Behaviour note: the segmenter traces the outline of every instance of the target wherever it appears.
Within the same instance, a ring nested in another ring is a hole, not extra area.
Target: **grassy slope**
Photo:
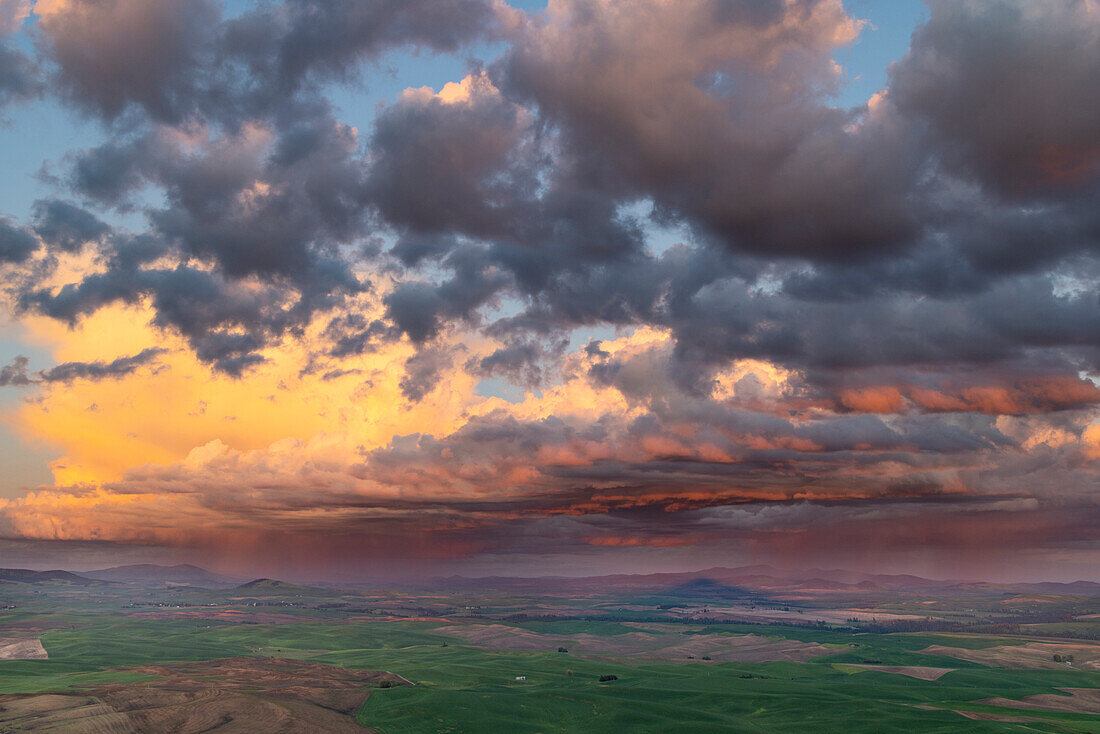
[[[583,659],[554,652],[491,652],[469,648],[453,638],[445,649],[431,622],[381,622],[274,626],[242,625],[213,627],[191,621],[140,620],[111,614],[72,620],[88,626],[52,630],[42,635],[50,661],[0,661],[0,690],[7,693],[103,683],[121,676],[110,671],[150,663],[241,655],[263,646],[263,654],[303,658],[363,669],[389,669],[419,683],[416,687],[376,691],[360,713],[360,720],[384,732],[523,732],[812,731],[876,732],[1025,731],[1100,732],[1100,717],[1066,714],[1039,714],[1059,723],[1030,725],[968,721],[951,712],[918,710],[917,704],[984,710],[975,700],[995,696],[1017,697],[1054,692],[1057,686],[1100,687],[1100,674],[1069,670],[1028,671],[987,668],[957,660],[933,658],[915,652],[929,645],[986,646],[1005,641],[928,635],[855,635],[795,628],[720,625],[703,633],[727,634],[748,632],[845,645],[835,654],[810,665],[782,663],[750,664],[658,663],[631,665]],[[960,669],[934,682],[875,672],[852,673],[833,662],[860,662],[868,658],[893,664],[942,665]],[[560,622],[524,625],[542,632],[617,634],[629,629],[613,623]],[[596,679],[605,672],[619,675],[618,681],[602,684]]]

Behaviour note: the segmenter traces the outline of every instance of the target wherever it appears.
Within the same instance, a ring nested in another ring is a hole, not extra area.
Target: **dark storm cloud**
[[[25,5],[19,0],[0,0],[0,113],[11,102],[26,100],[36,96],[42,89],[36,62],[13,44],[10,36],[18,31],[24,20]]]
[[[856,29],[837,2],[798,2],[750,18],[746,13],[722,11],[717,3],[700,0],[682,4],[642,3],[628,16],[616,12],[610,4],[580,0],[560,4],[542,23],[531,23],[495,70],[505,91],[533,104],[560,129],[564,144],[584,155],[590,167],[615,171],[623,195],[649,196],[675,217],[686,217],[735,250],[827,260],[858,257],[902,247],[915,228],[914,213],[906,197],[918,161],[905,137],[887,120],[871,117],[854,132],[855,114],[828,106],[823,97],[837,82],[830,58],[834,45],[854,35]]]
[[[484,2],[410,3],[294,2],[260,6],[228,19],[207,0],[172,0],[142,13],[132,0],[81,0],[41,19],[40,46],[72,101],[117,123],[119,136],[72,158],[72,185],[81,196],[108,207],[134,208],[148,186],[164,193],[165,205],[145,208],[152,237],[182,262],[178,275],[99,276],[51,295],[26,293],[23,302],[68,320],[106,303],[153,293],[162,323],[182,328],[195,345],[208,326],[204,359],[240,358],[367,287],[353,275],[347,253],[380,223],[396,235],[391,253],[407,269],[385,300],[387,320],[420,345],[455,325],[484,328],[505,345],[476,369],[531,380],[557,352],[534,347],[575,326],[651,324],[671,328],[680,350],[682,383],[705,380],[708,366],[739,356],[769,359],[808,369],[1017,360],[1047,350],[1068,368],[1094,368],[1096,309],[1080,288],[1058,293],[1050,276],[1058,268],[1093,274],[1100,231],[1094,165],[1091,73],[1097,65],[1096,26],[1081,3],[935,3],[906,56],[891,68],[889,89],[860,109],[839,110],[828,96],[839,85],[831,54],[858,33],[855,23],[831,0],[748,4],[695,0],[675,6],[643,1],[626,17],[597,0],[570,0],[503,29],[508,45],[500,59],[442,93],[411,89],[378,113],[365,155],[353,130],[337,120],[320,82],[353,77],[364,63],[401,44],[447,51],[496,31],[498,12]],[[56,202],[41,205],[35,230],[50,245],[70,250],[98,236],[97,220]],[[651,221],[682,226],[692,241],[655,256],[646,249],[646,222],[637,205],[652,206]],[[364,325],[333,335],[335,356],[362,352],[385,328]],[[264,303],[242,309],[210,288],[260,278]],[[172,282],[198,278],[213,304],[189,318]],[[215,264],[217,277],[187,274],[190,257]],[[8,261],[27,257],[28,245],[15,228]],[[521,303],[495,320],[485,315],[505,297]]]
[[[443,310],[443,303],[434,286],[423,282],[408,282],[398,285],[392,293],[386,296],[387,314],[401,330],[407,334],[415,342],[420,343],[435,335],[440,327],[439,318]]]
[[[1015,105],[1053,120],[1033,126],[1062,146],[1091,132],[1088,73],[1098,62],[1095,25],[1082,4],[936,4],[908,56],[891,69],[891,87],[865,109],[841,112],[821,95],[832,85],[830,51],[847,26],[836,5],[807,1],[746,18],[700,1],[668,11],[658,4],[642,4],[629,19],[613,15],[603,3],[576,0],[528,24],[501,61],[485,76],[472,76],[468,98],[453,102],[411,94],[381,115],[373,138],[372,199],[386,218],[408,231],[394,250],[406,263],[442,262],[459,250],[509,274],[497,287],[526,298],[528,308],[487,326],[494,335],[552,331],[601,322],[671,326],[686,359],[708,361],[751,356],[824,369],[893,364],[992,363],[1050,349],[1067,369],[1096,368],[1096,303],[1085,287],[1059,293],[1049,268],[1086,283],[1096,274],[1100,225],[1087,145],[1068,157],[1088,170],[1024,203],[1004,187],[973,189],[965,179],[987,174],[951,163],[954,147],[981,148],[981,135],[1000,136],[986,154],[1014,163],[1013,138],[1049,151],[1048,142],[1027,142],[1029,125],[1008,112]],[[466,320],[486,296],[483,279],[462,289],[478,297],[455,298],[457,277],[432,286],[420,282],[393,296],[389,315],[418,342],[432,337],[448,319]],[[694,246],[653,258],[620,207],[640,197],[653,200],[655,218],[687,224],[700,237]],[[801,22],[795,37],[771,38],[786,12]],[[990,101],[988,119],[968,115],[972,90]],[[997,47],[996,63],[974,63],[981,44]],[[1058,78],[1028,104],[1031,79]],[[658,52],[670,44],[691,49],[675,61]],[[454,233],[492,243],[474,250]],[[539,170],[537,188],[522,175]],[[1028,80],[1013,87],[1021,64]],[[744,42],[734,49],[718,42],[733,38]],[[998,21],[987,28],[979,22],[988,13]],[[688,42],[676,34],[699,34]]]
[[[389,299],[390,315],[416,342],[432,337],[446,318],[464,320],[499,292],[516,291],[528,298],[553,297],[562,277],[582,277],[594,267],[621,267],[627,259],[639,257],[645,241],[638,223],[619,212],[618,203],[603,191],[605,182],[577,160],[551,153],[554,144],[539,131],[530,112],[501,96],[486,76],[476,72],[463,82],[463,91],[450,99],[412,91],[380,115],[372,139],[372,154],[367,186],[371,201],[385,218],[400,229],[393,252],[408,267],[430,262],[452,272],[452,277],[430,286],[420,282],[399,288]],[[600,316],[591,313],[584,320],[596,320]]]
[[[201,159],[170,156],[161,162],[155,178],[168,194],[169,207],[149,213],[153,225],[165,238],[179,244],[181,251],[201,258],[212,257],[231,278],[252,275],[293,279],[300,285],[321,276],[332,289],[357,289],[357,283],[345,267],[333,267],[334,245],[352,240],[360,232],[362,208],[357,195],[356,142],[352,129],[324,118],[282,131],[267,159],[256,152],[235,157],[231,146],[249,147],[249,140],[228,139],[210,147]]]
[[[454,321],[475,321],[475,311],[493,299],[511,281],[486,255],[483,247],[468,245],[453,250],[440,263],[452,271],[451,278],[438,283],[415,280],[407,280],[398,284],[384,299],[388,317],[417,344],[433,338],[447,324]]]
[[[305,314],[283,305],[284,293],[278,286],[259,290],[239,285],[214,273],[181,267],[170,270],[136,268],[115,268],[106,272],[87,276],[79,284],[68,284],[55,293],[45,290],[29,290],[21,295],[19,305],[69,323],[76,323],[80,318],[112,303],[134,303],[149,296],[156,313],[153,322],[156,326],[175,329],[187,339],[200,359],[232,375],[240,375],[244,369],[263,360],[256,352],[270,339],[300,325]]]
[[[78,0],[42,17],[39,22],[39,39],[49,57],[57,66],[57,83],[73,102],[108,118],[116,118],[131,104],[140,105],[158,119],[176,121],[187,113],[198,86],[194,71],[201,63],[210,34],[218,19],[217,4],[208,0],[167,0],[151,4],[133,0]]]
[[[405,366],[406,373],[400,382],[399,386],[404,396],[412,402],[418,402],[435,388],[444,372],[450,368],[455,358],[454,349],[436,346],[421,349],[406,361]]]
[[[476,417],[448,436],[398,436],[387,447],[366,453],[362,465],[351,469],[355,476],[410,491],[426,509],[447,507],[455,527],[476,528],[477,539],[499,549],[525,548],[530,552],[560,552],[574,544],[661,546],[671,544],[712,544],[723,538],[764,541],[776,529],[826,525],[834,532],[885,533],[897,523],[920,525],[923,533],[934,531],[937,517],[965,515],[969,522],[996,522],[1002,532],[1020,532],[1037,511],[1051,517],[1050,526],[1027,543],[1053,542],[1060,526],[1075,534],[1070,515],[1093,512],[1089,501],[1058,488],[1088,487],[1094,476],[1075,441],[1054,440],[1023,450],[1019,438],[1035,438],[1027,416],[1005,423],[1003,416],[959,413],[949,417],[911,413],[885,418],[818,411],[795,418],[784,409],[771,414],[730,402],[724,405],[677,389],[664,368],[673,358],[666,346],[629,356],[596,353],[598,360],[618,363],[611,380],[627,399],[650,409],[633,420],[614,410],[595,420],[553,416],[539,420],[522,420],[503,411]],[[967,544],[964,524],[935,530],[937,548]],[[1090,413],[1081,411],[1055,420],[1052,425],[1079,434]],[[879,540],[878,547],[909,548],[917,539],[899,536],[897,543]],[[826,550],[836,543],[823,534],[807,546]]]
[[[8,104],[16,101],[25,100],[35,96],[41,91],[41,86],[38,71],[34,63],[27,55],[16,49],[10,47],[8,43],[0,32],[0,111]]]
[[[1100,20],[1087,2],[936,1],[881,93],[853,110],[837,107],[835,55],[859,30],[837,0],[635,0],[560,0],[529,16],[480,0],[295,0],[255,4],[231,18],[214,0],[72,0],[36,23],[37,57],[0,54],[0,102],[34,94],[36,68],[52,76],[58,97],[106,126],[105,141],[68,155],[61,180],[71,191],[37,203],[30,226],[0,221],[0,253],[17,306],[74,325],[109,304],[149,304],[154,326],[182,335],[197,358],[228,375],[245,376],[285,336],[302,336],[311,353],[300,374],[365,391],[378,376],[347,360],[407,337],[415,347],[396,378],[403,405],[440,398],[451,376],[501,379],[532,389],[522,405],[471,402],[450,434],[396,436],[341,463],[301,445],[243,452],[216,445],[180,464],[135,468],[107,491],[155,495],[150,509],[85,507],[79,519],[104,537],[197,537],[226,522],[262,533],[301,531],[374,551],[448,554],[717,543],[830,547],[854,537],[860,547],[1005,545],[982,528],[1038,546],[1093,537],[1100,360],[1099,74]],[[408,89],[378,111],[362,134],[337,114],[332,85],[367,82],[370,65],[395,48],[451,52],[487,38],[501,43],[444,90]],[[0,385],[115,378],[155,366],[155,349],[110,361],[65,364],[33,373],[23,356],[0,368]],[[72,283],[56,282],[76,252],[92,266]],[[614,329],[619,337],[569,351],[571,339]],[[104,225],[119,211],[147,224],[134,233]],[[30,502],[22,520],[37,529],[49,515]]]
[[[392,325],[377,319],[369,321],[360,314],[350,313],[345,315],[334,317],[325,328],[324,336],[332,345],[329,353],[331,357],[340,358],[368,353],[375,350],[380,343],[396,339],[398,335]]]
[[[149,134],[130,139],[111,140],[91,149],[71,153],[73,160],[70,176],[72,188],[84,197],[101,205],[126,210],[133,209],[130,199],[131,195],[143,185],[147,172],[152,167],[148,161],[155,153],[155,137]]]
[[[554,361],[564,353],[567,347],[567,340],[563,338],[552,338],[548,340],[525,338],[505,337],[505,344],[486,356],[467,363],[467,369],[473,373],[484,376],[505,376],[511,383],[531,388],[537,388],[543,384],[545,375],[543,365]]]
[[[93,214],[69,202],[57,199],[48,199],[34,202],[34,230],[46,245],[67,252],[77,252],[87,243],[99,240],[110,232],[110,227]]]
[[[260,6],[226,19],[218,5],[204,0],[172,0],[152,6],[131,0],[77,0],[45,11],[36,28],[40,53],[53,64],[58,87],[72,103],[115,124],[113,139],[70,156],[70,183],[81,198],[124,211],[143,210],[151,230],[137,237],[110,236],[95,216],[55,199],[38,205],[35,229],[50,246],[71,252],[90,240],[105,239],[103,258],[112,268],[54,292],[28,286],[19,299],[22,305],[71,322],[109,303],[150,297],[157,311],[155,323],[181,330],[205,362],[235,375],[261,360],[257,352],[271,340],[309,323],[315,313],[335,306],[368,286],[353,274],[346,248],[370,236],[368,198],[360,146],[354,129],[337,121],[319,86],[324,80],[353,78],[358,64],[404,44],[447,52],[494,32],[494,9],[480,0],[455,0],[445,3],[325,3],[298,1]],[[30,253],[26,238],[13,228],[6,236],[4,258],[18,263]],[[142,264],[164,256],[180,261],[176,269],[148,270]],[[164,193],[164,206],[148,206],[150,188]],[[193,258],[215,265],[214,274],[190,266]],[[263,287],[251,290],[236,283],[257,278]]]
[[[368,185],[373,202],[387,220],[418,233],[447,234],[457,230],[468,235],[493,238],[507,235],[522,203],[537,184],[533,162],[522,150],[527,127],[522,108],[499,97],[485,76],[474,76],[470,85],[469,100],[446,104],[442,99],[411,94],[379,115],[372,137],[373,157]],[[411,265],[424,250],[423,238],[400,244],[397,251]]]
[[[0,263],[23,263],[38,247],[38,243],[34,236],[24,228],[14,225],[4,218],[0,217]]]
[[[420,401],[457,358],[436,340],[459,329],[480,329],[501,346],[468,362],[468,370],[534,387],[559,363],[568,333],[576,327],[649,325],[669,330],[675,349],[649,362],[597,359],[589,374],[665,420],[701,420],[724,432],[783,435],[790,445],[768,451],[836,450],[862,443],[891,451],[905,444],[940,452],[1003,445],[992,429],[954,425],[955,415],[1071,411],[1096,404],[1081,373],[1100,368],[1096,122],[1097,23],[1083,3],[935,3],[906,56],[891,67],[888,89],[856,110],[835,107],[835,49],[855,38],[856,27],[837,1],[637,3],[628,15],[599,0],[565,0],[506,29],[503,56],[444,90],[410,89],[379,111],[364,147],[325,98],[324,81],[351,79],[364,63],[401,44],[449,51],[494,30],[494,12],[486,3],[291,3],[258,6],[231,19],[199,0],[175,0],[141,16],[129,0],[104,0],[86,26],[42,23],[42,45],[72,101],[116,123],[114,139],[72,157],[71,182],[78,195],[110,209],[144,208],[150,231],[130,238],[98,231],[95,216],[56,202],[41,205],[35,230],[49,246],[66,250],[98,238],[108,270],[57,289],[26,288],[20,304],[71,323],[109,303],[151,299],[158,325],[182,332],[201,359],[234,375],[261,361],[260,350],[369,287],[352,273],[353,256],[395,278],[382,317],[332,316],[323,336],[331,359],[364,353],[404,333],[421,350],[406,363],[405,397]],[[716,417],[706,411],[716,369],[746,357],[799,369],[803,404],[836,413],[835,420],[811,429],[741,413]],[[74,61],[102,47],[111,17],[137,35],[85,69]],[[653,253],[646,238],[653,224],[679,228],[687,241]],[[12,262],[29,257],[28,232],[11,226]],[[377,230],[393,235],[392,250],[354,249]],[[140,205],[149,186],[164,195],[164,204]],[[876,416],[906,414],[905,433]],[[83,19],[94,6],[83,0],[71,12]],[[951,416],[919,426],[917,413]],[[167,255],[179,265],[150,264]]]
[[[148,184],[164,190],[168,206],[145,210],[155,231],[187,256],[214,259],[230,277],[254,275],[295,279],[299,285],[318,277],[330,278],[329,288],[354,290],[357,286],[344,263],[337,267],[333,257],[335,247],[362,235],[363,219],[355,133],[350,127],[335,122],[327,111],[276,130],[262,124],[197,142],[194,147],[163,129],[108,143],[99,148],[81,152],[76,158],[73,181],[79,193],[110,205],[129,206],[129,194]]]
[[[749,357],[778,360],[789,364],[838,368],[890,364],[934,365],[961,362],[990,362],[1020,357],[1035,349],[1063,349],[1081,356],[1084,368],[1097,369],[1096,351],[1100,346],[1100,306],[1092,293],[1056,294],[1049,278],[1036,276],[1002,281],[982,293],[968,297],[914,299],[909,294],[894,294],[840,302],[805,302],[781,293],[772,295],[755,294],[746,283],[730,279],[706,286],[679,303],[669,315],[681,348],[688,356]]]
[[[189,118],[210,118],[228,122],[269,115],[296,103],[295,96],[309,81],[353,76],[358,63],[398,46],[411,44],[451,52],[470,40],[491,35],[494,22],[490,4],[477,0],[449,0],[445,2],[323,2],[299,0],[261,5],[235,17],[223,18],[219,4],[208,0],[167,0],[151,5],[140,0],[77,0],[41,18],[39,38],[45,54],[57,67],[57,82],[78,105],[112,120],[134,105],[155,120],[175,125]]]
[[[359,59],[396,46],[409,45],[428,47],[440,51],[454,51],[473,39],[488,37],[493,31],[495,19],[491,4],[482,0],[389,0],[366,3],[353,0],[291,0],[280,15],[287,18],[285,30],[280,36],[277,55],[279,75],[284,79],[293,79],[311,72],[344,78]]]
[[[1008,197],[1062,195],[1097,183],[1100,155],[1096,132],[1100,125],[1100,91],[1095,82],[1100,66],[1100,41],[1094,7],[1082,0],[1038,4],[1000,0],[988,2],[932,0],[930,20],[915,32],[908,55],[891,68],[890,96],[903,114],[925,121],[929,127],[929,144],[946,166]]]

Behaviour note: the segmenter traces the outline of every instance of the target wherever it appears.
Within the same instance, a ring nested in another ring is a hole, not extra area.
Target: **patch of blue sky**
[[[54,362],[48,351],[26,337],[24,326],[18,322],[4,318],[0,318],[0,366],[10,364],[15,357],[20,355],[28,357],[31,368],[40,368],[53,366]],[[11,394],[8,390],[0,389],[0,405],[4,405]]]
[[[57,452],[39,444],[27,441],[5,421],[0,422],[0,499],[21,496],[24,488],[49,483],[52,478],[47,464],[57,457]],[[20,354],[30,359],[29,371],[52,366],[54,361],[48,352],[25,338],[22,325],[3,320],[0,324],[0,366],[8,365]],[[9,387],[0,388],[0,413],[11,416],[11,410],[30,395],[35,388]]]
[[[523,402],[529,389],[513,383],[501,377],[490,377],[481,380],[475,387],[475,394],[482,397],[493,398],[498,398],[514,404]],[[541,399],[541,390],[533,390],[534,394]]]
[[[508,47],[502,42],[476,44],[454,53],[437,53],[427,49],[400,48],[383,55],[380,59],[364,65],[361,83],[333,85],[329,97],[337,111],[338,119],[359,129],[361,135],[370,128],[380,107],[391,104],[407,89],[427,86],[438,92],[447,83],[460,81],[474,68],[487,66],[504,53]],[[533,14],[547,7],[545,0],[513,0],[508,4]]]
[[[635,220],[644,232],[646,247],[652,255],[659,257],[675,244],[690,244],[693,240],[693,235],[690,228],[685,224],[674,221],[664,222],[656,220],[652,215],[654,210],[654,202],[648,198],[642,198],[619,207],[617,215],[622,218]]]
[[[574,352],[584,347],[592,341],[611,341],[632,331],[629,327],[617,327],[610,324],[603,323],[599,324],[587,325],[573,329],[570,333],[567,349],[568,353]]]
[[[67,109],[52,98],[9,106],[4,112],[4,118],[0,126],[0,192],[0,213],[23,222],[30,216],[33,203],[37,199],[58,195],[58,183],[56,179],[62,172],[65,156],[74,150],[91,147],[103,141],[104,131],[98,123],[85,119],[78,113]]]
[[[908,49],[913,31],[928,18],[928,8],[923,0],[845,0],[844,5],[848,14],[867,23],[854,43],[837,51],[833,57],[845,72],[845,80],[835,96],[835,105],[850,108],[865,104],[871,96],[887,86],[889,65],[903,57]]]
[[[438,92],[447,82],[458,82],[466,75],[470,53],[452,54],[437,54],[425,50],[399,49],[384,55],[378,60],[365,65],[359,82],[332,85],[328,95],[336,111],[337,119],[358,129],[361,143],[366,144],[376,116],[380,108],[394,103],[405,89],[427,86]]]

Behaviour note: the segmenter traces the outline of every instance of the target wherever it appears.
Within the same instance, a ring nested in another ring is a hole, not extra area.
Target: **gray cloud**
[[[98,361],[92,362],[71,362],[63,363],[39,373],[42,381],[47,383],[62,382],[70,382],[77,379],[92,380],[99,380],[124,376],[132,373],[139,368],[152,362],[165,350],[157,348],[149,348],[131,356],[121,357],[109,362]]]
[[[39,79],[38,70],[32,60],[25,54],[9,46],[9,42],[0,35],[0,109],[13,102],[27,100],[36,96],[41,92],[42,87]]]
[[[20,0],[0,0],[0,112],[10,103],[28,100],[38,95],[42,89],[39,70],[35,61],[12,43],[11,36],[18,31],[22,24],[25,7]]]
[[[290,3],[263,5],[228,19],[206,1],[175,0],[140,18],[124,18],[132,0],[111,0],[85,26],[42,23],[40,44],[70,102],[111,124],[111,140],[72,155],[68,182],[81,200],[146,216],[148,231],[133,235],[106,230],[97,216],[57,198],[39,204],[33,230],[49,248],[72,252],[92,242],[104,270],[57,289],[30,283],[18,295],[19,306],[71,323],[111,303],[151,302],[156,325],[181,332],[201,360],[234,376],[261,362],[260,350],[328,312],[322,350],[332,360],[365,353],[404,335],[417,346],[400,389],[419,401],[458,358],[438,337],[471,328],[500,341],[500,348],[466,364],[475,373],[534,387],[561,362],[566,341],[576,327],[651,325],[671,332],[672,349],[626,363],[592,347],[590,376],[645,408],[653,423],[591,427],[479,425],[454,438],[512,452],[491,437],[515,430],[524,447],[567,442],[590,427],[625,444],[662,437],[677,420],[706,426],[714,446],[745,460],[738,467],[670,453],[554,471],[577,486],[621,473],[642,487],[661,471],[673,481],[727,482],[757,468],[768,481],[793,483],[828,473],[823,453],[874,464],[861,445],[924,470],[910,448],[943,455],[1015,450],[989,417],[1095,411],[1096,393],[1080,375],[1100,371],[1100,310],[1094,283],[1100,274],[1096,122],[1097,24],[1080,3],[934,2],[907,55],[891,67],[885,93],[854,110],[835,107],[834,49],[855,32],[839,3],[823,0],[783,3],[641,2],[626,17],[598,0],[567,0],[502,32],[488,3]],[[500,59],[471,69],[460,95],[411,90],[381,109],[363,141],[335,113],[326,84],[352,81],[378,55],[400,46],[449,51],[491,35],[505,44]],[[798,392],[776,408],[745,378],[757,404],[729,410],[713,401],[713,375],[731,359],[774,361],[799,372]],[[394,279],[382,317],[364,317],[348,304],[371,286],[355,275],[358,264]],[[23,264],[38,246],[29,229],[1,224],[0,260]],[[107,43],[110,19],[133,25],[134,36],[90,66],[77,63]],[[677,226],[686,240],[655,253],[647,238],[653,225]],[[771,435],[783,441],[743,453],[733,436]],[[808,423],[776,416],[780,410],[828,415]],[[424,438],[418,450],[432,454],[444,438]],[[92,6],[78,1],[73,12],[82,19]],[[163,195],[163,203],[147,204],[149,188]],[[929,468],[928,487],[947,481]]]
[[[930,145],[937,158],[959,175],[974,179],[1007,198],[1065,197],[1091,187],[1093,196],[1100,171],[1100,152],[1096,146],[1096,131],[1100,123],[1100,91],[1094,81],[1100,69],[1100,40],[1093,9],[1085,2],[1072,1],[1037,4],[1005,0],[986,2],[932,0],[930,20],[915,32],[908,54],[890,69],[890,96],[902,113],[928,123]]]
[[[57,199],[48,199],[35,202],[34,209],[34,232],[50,247],[54,247],[66,252],[77,252],[87,243],[97,241],[105,237],[110,231],[110,227],[93,214],[69,202]]]
[[[414,402],[418,402],[435,388],[444,372],[452,366],[455,356],[455,349],[437,346],[419,350],[405,362],[406,373],[399,384],[401,390],[405,397]]]
[[[26,386],[32,384],[32,380],[27,374],[27,368],[29,364],[29,358],[23,355],[17,355],[11,363],[0,368],[0,387],[11,386]]]
[[[70,103],[113,124],[114,135],[107,143],[72,154],[69,182],[80,198],[127,212],[141,207],[150,231],[134,237],[108,232],[94,215],[55,199],[38,204],[35,228],[51,247],[72,251],[88,241],[98,240],[112,269],[51,292],[29,286],[19,297],[20,305],[70,321],[109,303],[150,296],[157,311],[156,324],[181,330],[201,359],[236,376],[260,359],[256,350],[369,286],[354,276],[347,249],[371,236],[362,154],[353,128],[337,121],[321,87],[326,80],[353,80],[357,66],[390,49],[409,44],[448,52],[493,33],[495,13],[489,3],[473,0],[433,3],[429,13],[417,3],[317,3],[304,0],[261,6],[229,18],[207,0],[170,0],[150,10],[132,0],[76,1],[44,15],[36,27],[39,51],[55,68],[56,86]],[[26,258],[29,249],[13,228],[3,255],[16,263]],[[177,269],[153,271],[142,266],[159,256],[178,260]],[[164,193],[165,206],[146,206],[150,187]],[[257,295],[236,283],[258,278],[263,286]],[[215,274],[191,267],[193,258],[214,263]]]
[[[777,256],[800,255],[823,261],[864,257],[903,247],[916,229],[915,213],[909,201],[909,183],[919,162],[904,135],[889,121],[872,115],[852,133],[857,113],[833,108],[824,97],[837,84],[830,55],[837,40],[855,31],[838,3],[805,1],[757,15],[720,10],[726,5],[703,0],[676,5],[642,3],[627,17],[615,12],[610,4],[577,0],[562,4],[541,23],[531,23],[495,70],[505,91],[535,105],[560,131],[562,140],[592,172],[605,168],[615,172],[620,196],[651,196],[670,217],[684,217],[734,250]]]
[[[131,374],[142,367],[153,363],[165,350],[157,348],[149,348],[130,356],[120,357],[108,362],[101,361],[87,362],[68,362],[28,375],[27,370],[29,359],[22,355],[15,357],[12,362],[0,369],[0,386],[28,386],[36,384],[69,383],[75,380],[101,380],[121,377]]]
[[[34,236],[25,229],[11,223],[4,218],[0,218],[0,263],[23,263],[38,247],[38,243]]]

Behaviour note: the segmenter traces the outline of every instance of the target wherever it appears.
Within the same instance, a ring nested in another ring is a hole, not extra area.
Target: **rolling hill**
[[[0,569],[0,582],[11,582],[37,584],[37,583],[58,582],[87,586],[92,585],[99,585],[103,581],[60,570],[37,571],[26,569]]]
[[[134,564],[88,572],[84,574],[87,578],[137,585],[184,585],[202,587],[224,587],[236,583],[235,579],[211,572],[199,567],[188,564],[165,566],[150,564]]]

